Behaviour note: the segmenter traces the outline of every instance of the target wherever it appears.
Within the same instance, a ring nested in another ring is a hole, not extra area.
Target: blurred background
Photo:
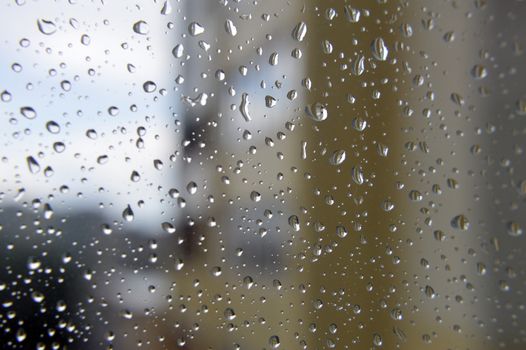
[[[524,1],[439,1],[223,0],[65,1],[7,0],[0,3],[0,102],[2,146],[0,168],[0,342],[4,349],[461,349],[524,349],[526,343],[524,234],[526,185],[525,146],[526,87]]]

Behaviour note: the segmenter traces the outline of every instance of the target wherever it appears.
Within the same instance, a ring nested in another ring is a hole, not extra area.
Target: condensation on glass
[[[0,341],[3,349],[422,349],[525,349],[525,213],[526,30],[524,1],[378,0],[331,1],[223,0],[65,1],[7,0],[0,3],[0,130]]]

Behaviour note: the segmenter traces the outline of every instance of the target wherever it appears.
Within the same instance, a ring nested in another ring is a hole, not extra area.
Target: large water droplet
[[[281,344],[280,341],[279,337],[276,335],[274,335],[269,338],[269,345],[270,345],[272,349],[276,349],[280,347]]]
[[[145,35],[149,33],[149,27],[148,23],[142,20],[140,20],[133,24],[133,31],[138,34],[143,35]]]
[[[346,157],[346,151],[344,150],[336,150],[332,155],[330,159],[330,163],[333,165],[339,165],[343,163],[345,161]]]
[[[162,9],[161,10],[161,14],[163,15],[167,15],[172,13],[172,6],[170,0],[166,0],[163,5]]]
[[[225,29],[227,33],[234,37],[235,36],[237,35],[237,28],[233,22],[229,19],[228,18],[225,22]]]
[[[204,33],[205,29],[198,23],[197,22],[193,22],[189,25],[188,30],[191,36],[197,36],[203,33]]]
[[[371,49],[372,51],[373,57],[380,61],[384,61],[387,59],[388,53],[388,49],[385,44],[383,39],[379,37],[375,39],[374,39],[371,45]]]
[[[42,19],[38,19],[37,21],[37,25],[40,32],[46,35],[50,35],[54,34],[57,30],[55,23],[53,21]]]
[[[306,112],[309,117],[315,121],[319,122],[322,121],[326,120],[328,116],[328,112],[327,108],[324,104],[320,103],[315,103],[306,107]]]
[[[302,21],[303,22],[299,22],[294,28],[292,32],[292,36],[295,40],[299,42],[303,41],[306,35],[307,31],[307,27],[306,23]]]
[[[32,174],[35,174],[39,172],[40,170],[40,166],[36,159],[34,157],[30,156],[29,155],[26,159],[29,170]]]
[[[249,103],[248,95],[247,93],[243,93],[242,96],[242,100],[240,106],[240,111],[243,117],[247,122],[251,120],[251,118],[248,107]]]
[[[468,219],[465,215],[461,214],[454,217],[451,222],[452,227],[465,231],[469,229],[470,225],[470,223]]]
[[[125,221],[130,222],[134,220],[134,213],[130,206],[131,205],[127,205],[127,206],[123,211],[122,216]]]
[[[25,106],[27,107],[21,107],[20,109],[20,113],[26,118],[31,120],[36,118],[37,114],[35,110],[31,107]]]

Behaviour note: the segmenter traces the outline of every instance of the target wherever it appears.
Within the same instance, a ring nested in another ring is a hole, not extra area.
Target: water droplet
[[[276,104],[276,99],[273,97],[269,95],[268,94],[265,98],[265,103],[266,107],[271,108],[275,106]]]
[[[161,227],[166,233],[171,234],[175,233],[176,231],[176,229],[174,225],[168,222],[163,222],[161,225]]]
[[[22,342],[26,340],[27,334],[25,330],[21,328],[17,330],[16,334],[16,338],[17,342],[21,343]]]
[[[198,23],[197,22],[193,22],[189,25],[188,30],[191,36],[197,36],[203,33],[204,33],[205,29]]]
[[[428,298],[433,299],[436,297],[436,294],[434,290],[431,286],[427,285],[426,285],[424,289],[424,292],[425,294]]]
[[[30,156],[29,155],[26,159],[29,170],[32,174],[35,174],[39,172],[40,170],[40,166],[36,159],[34,157]]]
[[[352,65],[351,70],[354,75],[359,76],[363,74],[365,70],[365,57],[362,55],[360,55],[354,60]]]
[[[217,277],[221,276],[222,272],[222,271],[221,267],[217,266],[214,266],[211,271],[212,276]]]
[[[157,85],[152,81],[147,81],[143,83],[143,90],[147,93],[151,93],[157,90]]]
[[[35,110],[31,107],[27,107],[27,106],[25,107],[21,107],[20,110],[21,114],[26,118],[31,120],[36,118],[37,114]]]
[[[250,102],[249,103],[248,95],[247,93],[243,93],[242,96],[242,100],[240,106],[240,111],[242,115],[247,122],[251,121],[251,117],[249,111],[248,106]]]
[[[364,131],[367,126],[367,121],[364,119],[360,117],[355,117],[352,121],[352,125],[353,129],[360,132]]]
[[[125,221],[130,222],[134,220],[134,213],[130,206],[131,205],[127,205],[127,206],[124,210],[123,209],[122,216]]]
[[[135,171],[132,171],[130,178],[132,182],[138,182],[140,179],[140,175],[137,171],[133,170]]]
[[[464,105],[465,102],[463,97],[460,94],[456,93],[452,93],[451,95],[451,99],[456,105],[460,106]]]
[[[352,169],[351,174],[352,179],[357,185],[361,185],[365,182],[364,177],[362,169],[360,166],[354,166]]]
[[[37,21],[37,25],[40,32],[46,35],[50,35],[54,34],[57,30],[55,23],[53,21],[42,19],[38,19]]]
[[[230,321],[235,319],[236,317],[235,311],[231,308],[226,308],[224,311],[224,317],[228,320]]]
[[[31,293],[31,297],[34,302],[39,303],[43,302],[45,298],[44,294],[40,292],[36,291],[35,291]]]
[[[91,40],[91,39],[88,34],[84,34],[81,36],[81,40],[80,40],[83,45],[88,46],[90,44]]]
[[[6,90],[5,90],[0,94],[0,98],[2,102],[10,102],[12,100],[12,96],[11,93]]]
[[[177,44],[172,51],[173,56],[176,58],[181,58],[183,56],[184,52],[184,46],[181,44]]]
[[[325,54],[331,54],[333,51],[333,47],[332,43],[328,40],[323,40],[322,43],[322,49]]]
[[[307,26],[305,22],[299,22],[294,28],[292,32],[292,36],[295,40],[299,42],[303,41],[306,35],[307,31]]]
[[[478,65],[474,65],[471,70],[471,75],[476,79],[484,79],[488,74],[487,70],[484,66],[477,64]]]
[[[374,58],[380,61],[384,61],[387,59],[388,53],[388,49],[385,44],[383,39],[379,37],[375,39],[374,39],[371,45],[371,47],[372,53]]]
[[[306,112],[309,117],[315,121],[319,122],[322,121],[326,120],[328,116],[328,111],[325,105],[321,103],[315,103],[306,107]]]
[[[507,233],[511,236],[515,237],[519,236],[523,234],[523,231],[521,227],[517,222],[511,221],[507,223]]]
[[[98,157],[97,158],[97,163],[102,165],[105,164],[109,161],[109,157],[106,155],[102,155]]]
[[[278,64],[279,60],[279,54],[277,52],[273,52],[270,56],[269,59],[269,64],[273,66],[276,66]]]
[[[161,10],[161,14],[163,15],[167,15],[172,13],[172,6],[170,1],[168,0],[166,0],[163,5],[162,9]]]
[[[345,15],[347,19],[350,23],[355,23],[359,22],[361,14],[361,12],[359,9],[353,8],[352,9],[351,5],[345,5],[344,10]]]
[[[517,114],[521,115],[522,116],[526,116],[526,99],[519,99],[516,103],[516,110]]]
[[[374,333],[373,336],[373,342],[374,346],[379,347],[381,347],[383,344],[383,342],[382,338],[379,333]]]
[[[60,125],[54,121],[48,121],[46,124],[46,128],[48,131],[49,132],[53,134],[58,134],[60,131]]]
[[[188,193],[192,195],[196,193],[198,188],[197,184],[193,181],[192,181],[187,184],[186,188],[188,192]]]
[[[27,268],[31,270],[36,270],[40,268],[41,266],[41,262],[33,257],[29,257],[27,261]]]
[[[175,260],[175,269],[178,271],[182,270],[182,269],[184,266],[184,262],[183,260],[178,258],[178,259]]]
[[[225,29],[227,33],[234,37],[235,36],[237,35],[237,28],[233,22],[229,19],[228,18],[225,22]]]
[[[301,144],[301,155],[302,159],[306,160],[307,158],[307,141],[302,141]]]
[[[348,234],[348,232],[347,228],[341,225],[338,225],[336,228],[336,232],[337,236],[341,238],[345,238]]]
[[[332,155],[330,159],[330,163],[333,165],[339,165],[343,163],[345,161],[346,157],[346,151],[344,150],[336,150]]]
[[[403,35],[407,38],[412,37],[413,35],[413,29],[411,25],[407,23],[405,23],[401,25],[401,31]]]
[[[138,34],[143,35],[145,35],[149,33],[149,27],[148,23],[142,20],[140,20],[133,24],[133,31]]]
[[[269,338],[269,345],[270,345],[272,349],[276,349],[280,347],[280,340],[278,336],[274,335]]]
[[[261,195],[260,193],[256,191],[252,191],[250,194],[250,196],[251,200],[255,202],[259,202],[261,199]]]
[[[112,106],[108,108],[108,114],[111,116],[117,116],[119,113],[119,108],[115,106]]]
[[[243,284],[247,289],[251,289],[254,284],[253,279],[251,276],[245,276],[243,279]]]
[[[293,229],[296,232],[300,230],[300,224],[298,216],[294,215],[291,215],[288,219],[289,226],[290,225]]]
[[[104,235],[111,235],[112,231],[112,229],[110,225],[106,224],[102,224],[101,226],[101,230]]]
[[[377,143],[377,152],[380,156],[385,157],[389,156],[388,155],[389,149],[386,145],[379,143]]]
[[[461,214],[454,217],[451,222],[452,227],[458,229],[465,231],[469,229],[470,225],[470,223],[468,219],[465,215]]]
[[[449,43],[450,42],[451,42],[455,40],[455,33],[453,31],[449,31],[445,33],[443,37],[445,41]]]
[[[417,202],[419,202],[423,200],[423,195],[417,190],[412,190],[409,192],[409,196],[410,200]]]

